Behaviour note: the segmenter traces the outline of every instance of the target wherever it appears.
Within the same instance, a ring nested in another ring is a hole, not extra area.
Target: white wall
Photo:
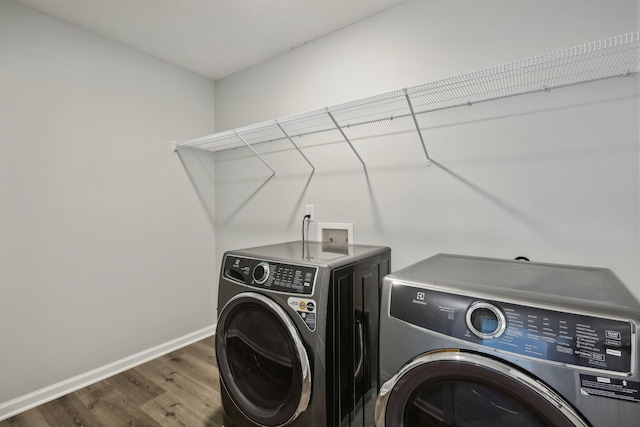
[[[203,206],[170,142],[213,132],[214,121],[214,83],[183,70],[101,38],[7,0],[0,1],[0,415],[48,394],[38,390],[211,327],[215,322],[215,263],[213,220]],[[19,398],[33,392],[37,395],[23,401]]]
[[[355,222],[355,242],[390,245],[394,270],[442,251],[508,258],[523,255],[537,261],[610,267],[639,297],[638,107],[636,78],[621,79],[479,106],[464,114],[436,116],[423,132],[435,164],[426,168],[417,135],[403,134],[353,141],[369,170],[366,175],[350,149],[333,134],[328,145],[310,137],[299,141],[318,172],[311,177],[305,161],[285,142],[264,144],[255,147],[279,174],[268,181],[269,171],[245,149],[216,153],[216,242],[218,255],[227,249],[298,238],[305,204],[314,203],[318,222]],[[239,73],[216,82],[216,131],[310,110],[481,69],[637,30],[637,1],[590,1],[414,0]]]

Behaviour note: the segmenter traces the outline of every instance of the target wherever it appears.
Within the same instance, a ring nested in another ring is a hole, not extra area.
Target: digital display
[[[483,316],[482,319],[482,325],[480,331],[484,334],[490,334],[494,332],[495,332],[498,327],[498,321],[495,317],[491,317],[493,318]]]

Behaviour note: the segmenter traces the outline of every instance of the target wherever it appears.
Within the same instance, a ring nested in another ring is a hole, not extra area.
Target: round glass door
[[[295,326],[285,311],[270,298],[255,293],[243,293],[231,299],[222,310],[219,318],[216,336],[216,354],[222,383],[232,401],[243,414],[254,422],[264,426],[283,426],[294,420],[308,405],[311,389],[310,368],[307,354]]]
[[[501,426],[537,427],[587,427],[588,425],[571,406],[552,390],[508,365],[481,355],[456,351],[443,351],[424,354],[403,367],[400,372],[382,386],[376,405],[376,426],[433,427],[478,427]]]

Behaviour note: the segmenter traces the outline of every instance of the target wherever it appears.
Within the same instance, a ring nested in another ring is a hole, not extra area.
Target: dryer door
[[[311,391],[311,374],[308,356],[296,327],[284,309],[271,299],[263,295],[251,292],[238,295],[230,300],[221,311],[218,322],[215,343],[217,360],[222,384],[236,407],[248,418],[257,424],[265,426],[282,426],[288,424],[307,408]]]
[[[589,426],[565,400],[552,390],[536,380],[506,364],[478,354],[453,350],[426,353],[406,365],[393,377],[382,386],[376,405],[376,426],[403,426],[407,427],[422,426],[444,427],[459,426],[580,427]]]

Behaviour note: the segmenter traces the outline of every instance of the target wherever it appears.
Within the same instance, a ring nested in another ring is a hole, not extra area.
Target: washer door
[[[308,407],[311,390],[311,376],[309,360],[298,331],[289,316],[279,305],[269,298],[257,293],[248,292],[240,294],[233,298],[224,306],[219,317],[215,342],[217,359],[221,381],[230,398],[239,410],[252,421],[263,426],[284,426],[292,421]]]
[[[525,374],[504,363],[473,353],[448,350],[426,353],[404,366],[399,372],[382,386],[376,404],[376,426],[409,426],[447,427],[480,426],[557,427],[589,427],[586,423],[565,400],[552,390]]]

